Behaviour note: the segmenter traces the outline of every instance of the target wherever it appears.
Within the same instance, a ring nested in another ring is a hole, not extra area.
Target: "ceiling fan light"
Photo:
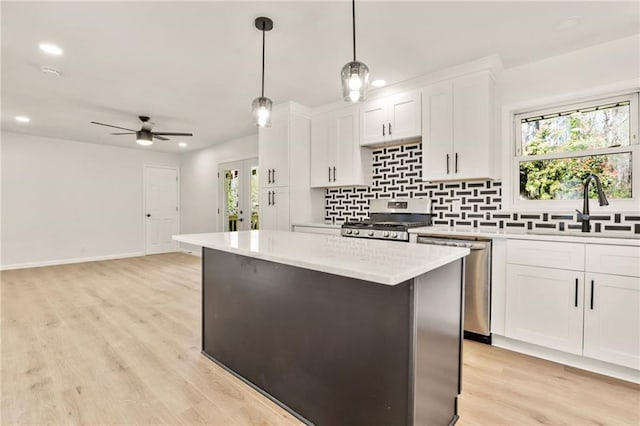
[[[265,97],[258,97],[253,100],[252,105],[253,116],[255,125],[261,127],[271,127],[272,102],[269,98]]]
[[[351,61],[342,67],[341,75],[343,91],[343,97],[346,102],[360,102],[366,100],[366,98],[369,82],[369,69],[364,63],[356,61]]]
[[[137,131],[136,134],[136,143],[142,146],[149,146],[153,144],[152,136],[150,132],[144,131]]]

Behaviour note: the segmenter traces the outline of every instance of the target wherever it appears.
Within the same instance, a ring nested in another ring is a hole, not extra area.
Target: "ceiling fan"
[[[154,123],[150,122],[150,117],[146,116],[139,116],[139,118],[142,123],[141,129],[137,130],[129,129],[117,126],[91,121],[92,124],[100,125],[128,131],[124,133],[110,133],[113,135],[125,135],[136,134],[136,142],[141,145],[146,146],[153,144],[153,139],[156,139],[166,141],[171,140],[163,136],[193,136],[192,133],[159,132],[153,132],[152,130]]]

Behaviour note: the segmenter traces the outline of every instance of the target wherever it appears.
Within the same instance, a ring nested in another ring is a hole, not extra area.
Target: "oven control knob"
[[[374,237],[374,231],[370,231],[369,230],[368,235],[372,237],[373,235]]]
[[[397,238],[397,232],[396,234],[395,232],[391,234],[392,239],[393,238]]]
[[[350,229],[346,229],[346,231],[345,231],[347,235],[348,235],[352,234],[352,230]]]
[[[353,231],[354,235],[359,235],[359,230],[355,230]]]
[[[389,237],[389,232],[385,231],[383,233],[383,237]]]

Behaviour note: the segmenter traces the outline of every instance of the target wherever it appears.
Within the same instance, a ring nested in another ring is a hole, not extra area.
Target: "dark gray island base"
[[[447,425],[457,421],[457,399],[460,389],[463,283],[463,258],[396,285],[384,285],[203,247],[202,330],[202,348],[204,354],[250,384],[307,423],[319,425]]]

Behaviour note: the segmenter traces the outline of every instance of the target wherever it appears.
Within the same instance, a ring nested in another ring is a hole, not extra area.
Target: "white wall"
[[[640,35],[635,35],[582,49],[565,54],[507,69],[502,74],[502,104],[508,104],[521,103],[528,100],[541,99],[563,95],[610,85],[621,81],[634,80],[638,81],[640,77]]]
[[[180,155],[101,145],[2,132],[1,159],[2,190],[1,241],[2,247],[0,263],[3,268],[24,265],[37,265],[91,258],[116,257],[144,253],[143,168],[144,164],[180,166]]]
[[[184,153],[181,159],[181,233],[217,232],[218,228],[218,219],[217,210],[219,206],[218,181],[217,176],[218,164],[226,162],[250,158],[258,156],[258,136],[256,134],[222,143],[202,150]],[[194,249],[183,243],[182,247],[186,249]]]

